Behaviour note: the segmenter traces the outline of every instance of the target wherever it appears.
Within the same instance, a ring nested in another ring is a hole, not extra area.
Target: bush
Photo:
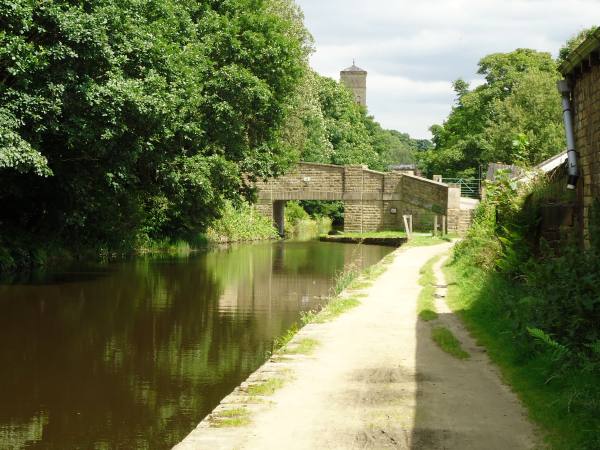
[[[285,206],[285,220],[286,226],[294,227],[302,220],[306,220],[310,218],[309,214],[305,211],[298,201],[288,201]]]
[[[529,184],[519,187],[502,175],[498,181],[489,185],[486,198],[476,212],[474,222],[465,239],[456,246],[454,257],[463,267],[473,267],[496,273],[513,286],[516,294],[502,299],[502,310],[514,323],[513,333],[516,340],[528,348],[534,341],[527,328],[542,330],[560,345],[566,346],[573,357],[570,361],[582,365],[587,365],[600,356],[594,349],[600,348],[600,330],[597,326],[600,321],[600,256],[593,248],[583,252],[576,241],[566,239],[561,247],[560,254],[556,254],[543,240],[536,242],[539,238],[535,230],[538,224],[539,205],[545,200],[542,193],[548,191],[547,182],[542,177]]]
[[[340,201],[305,200],[300,202],[300,205],[308,212],[311,217],[319,217],[326,216],[332,219],[332,225],[340,227],[343,225],[344,219],[344,202]]]
[[[213,242],[234,242],[272,239],[276,239],[278,235],[269,218],[263,216],[256,211],[252,206],[247,203],[242,203],[235,208],[231,202],[226,202],[222,217],[214,222],[209,228],[207,232],[207,238]]]

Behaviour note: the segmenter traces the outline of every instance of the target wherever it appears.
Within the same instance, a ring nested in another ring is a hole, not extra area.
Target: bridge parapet
[[[300,163],[288,173],[280,177],[271,179],[265,182],[261,181],[254,184],[258,191],[258,197],[259,203],[266,201],[291,200],[342,200],[343,196],[345,167],[328,164],[308,163]]]

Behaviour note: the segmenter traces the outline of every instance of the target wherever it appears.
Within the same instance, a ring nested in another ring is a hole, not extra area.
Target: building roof
[[[395,170],[399,171],[404,170],[416,170],[417,166],[413,163],[408,163],[404,164],[398,164],[387,166],[391,170]]]
[[[567,150],[565,150],[560,153],[551,157],[544,161],[534,167],[534,169],[539,170],[545,173],[547,173],[553,170],[563,164],[567,158]]]
[[[366,73],[368,72],[361,68],[355,65],[354,60],[352,66],[349,67],[341,71],[344,72],[349,72],[362,73]]]
[[[598,64],[599,60],[600,40],[600,28],[599,28],[594,32],[568,55],[566,59],[559,67],[559,71],[565,76],[571,76],[583,71],[592,64]]]

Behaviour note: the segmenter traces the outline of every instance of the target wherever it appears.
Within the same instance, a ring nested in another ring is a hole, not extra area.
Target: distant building
[[[416,176],[422,176],[421,172],[418,170],[416,164],[415,164],[409,163],[411,164],[397,164],[388,166],[388,170],[398,172],[405,174]]]
[[[340,72],[340,82],[350,89],[354,94],[356,102],[360,105],[366,107],[366,85],[367,71],[357,67],[353,60],[353,65],[345,69]]]
[[[491,181],[496,181],[496,176],[500,170],[508,174],[510,178],[517,178],[521,176],[522,170],[518,166],[514,165],[510,165],[497,162],[495,163],[489,163],[487,171],[486,180]]]

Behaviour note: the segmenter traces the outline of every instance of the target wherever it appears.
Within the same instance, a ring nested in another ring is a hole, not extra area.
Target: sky
[[[600,23],[600,0],[362,0],[296,0],[305,13],[305,24],[315,39],[315,50],[310,61],[312,67],[320,74],[339,79],[339,71],[351,65],[356,59],[356,65],[368,71],[367,84],[367,103],[369,112],[385,128],[408,132],[413,138],[430,138],[429,127],[436,123],[442,123],[450,111],[454,100],[451,82],[460,77],[476,85],[482,81],[477,74],[477,62],[485,55],[498,52],[508,52],[518,48],[529,48],[550,52],[554,57],[567,39],[582,29]]]

